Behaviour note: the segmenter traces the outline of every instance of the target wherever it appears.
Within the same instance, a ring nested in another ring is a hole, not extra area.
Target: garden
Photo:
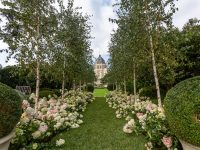
[[[0,40],[8,46],[0,50],[0,54],[7,54],[7,61],[14,59],[17,64],[3,67],[0,64],[0,150],[73,150],[175,150],[200,150],[200,46],[200,21],[196,18],[191,18],[184,24],[182,29],[175,27],[172,21],[173,16],[178,10],[174,0],[161,1],[155,0],[148,1],[128,0],[122,0],[113,5],[116,18],[109,18],[109,22],[118,27],[112,32],[108,48],[109,57],[108,62],[103,64],[108,68],[102,74],[100,65],[96,68],[102,79],[96,88],[94,83],[99,79],[93,70],[95,62],[91,42],[93,38],[91,16],[81,12],[81,7],[75,7],[75,2],[71,0],[64,1],[60,0],[31,1],[19,0],[2,0],[0,7]],[[106,76],[102,76],[106,71]]]

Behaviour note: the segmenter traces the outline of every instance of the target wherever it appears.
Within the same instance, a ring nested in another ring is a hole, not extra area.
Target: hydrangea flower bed
[[[148,149],[146,150],[157,149],[162,149],[175,150],[179,148],[179,142],[177,138],[170,132],[164,112],[163,108],[159,107],[155,104],[152,103],[148,98],[142,99],[138,99],[134,102],[134,97],[128,96],[118,91],[115,91],[111,92],[106,96],[107,100],[106,100],[109,106],[110,107],[116,110],[116,118],[120,118],[124,117],[127,121],[123,128],[123,131],[128,134],[135,133],[144,135],[146,138],[147,142],[144,146]]]
[[[10,149],[42,149],[53,146],[49,143],[48,143],[53,136],[59,133],[64,130],[67,130],[71,128],[77,128],[83,123],[82,119],[83,115],[80,112],[85,111],[87,104],[94,100],[92,93],[85,93],[77,91],[68,91],[65,95],[63,100],[55,95],[53,97],[49,96],[48,98],[40,98],[38,105],[38,111],[36,115],[33,107],[30,102],[34,103],[35,95],[31,93],[30,101],[24,100],[22,105],[23,113],[21,117],[20,121],[17,125],[15,135],[11,143]],[[61,139],[57,141],[52,145],[61,146],[66,142],[62,139]]]

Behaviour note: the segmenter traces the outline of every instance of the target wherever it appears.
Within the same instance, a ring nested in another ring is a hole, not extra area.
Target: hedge
[[[171,129],[178,138],[197,146],[200,146],[200,118],[196,117],[200,115],[200,76],[196,76],[198,77],[191,78],[183,81],[177,84],[176,86],[169,90],[164,101],[164,107],[166,114],[167,119],[169,123]]]

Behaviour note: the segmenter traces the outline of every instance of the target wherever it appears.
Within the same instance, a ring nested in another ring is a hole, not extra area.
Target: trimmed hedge
[[[142,88],[139,94],[142,98],[143,95],[145,97],[156,98],[157,97],[156,88],[153,86],[148,86],[150,87],[146,87]]]
[[[19,95],[15,90],[8,86],[4,84],[0,83],[0,138],[1,138],[9,134],[14,128],[18,122],[20,118],[22,111],[21,107],[22,101],[22,100]]]
[[[49,95],[53,96],[55,93],[53,91],[49,90],[41,90],[39,93],[39,97],[43,98],[44,97],[48,97]]]
[[[87,84],[86,87],[87,92],[92,92],[92,94],[94,90],[94,86],[91,84]]]
[[[113,83],[108,83],[107,87],[108,91],[114,91],[116,88],[115,84]]]
[[[200,76],[192,78],[183,81],[177,84],[176,86],[169,90],[165,98],[164,103],[164,107],[167,119],[169,123],[171,129],[178,138],[197,146],[200,146],[200,121],[198,117],[196,117],[200,115]]]

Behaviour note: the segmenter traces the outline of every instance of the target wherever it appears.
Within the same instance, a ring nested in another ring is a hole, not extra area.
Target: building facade
[[[96,77],[97,81],[96,79],[95,83],[98,87],[99,86],[102,84],[101,81],[101,80],[105,75],[106,73],[107,75],[107,66],[104,59],[101,57],[101,55],[99,55],[99,56],[96,60],[95,64],[94,65],[94,70]]]

